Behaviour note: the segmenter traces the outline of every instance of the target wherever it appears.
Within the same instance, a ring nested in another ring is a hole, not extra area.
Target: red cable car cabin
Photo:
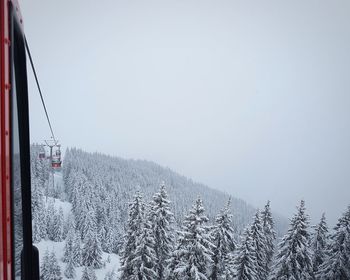
[[[0,55],[1,65],[0,69],[1,83],[0,112],[1,134],[1,161],[0,165],[1,173],[1,182],[0,201],[1,205],[0,220],[0,279],[9,280],[15,279],[32,280],[39,280],[39,262],[38,251],[32,244],[31,190],[30,179],[30,157],[27,78],[25,44],[22,19],[17,0],[0,0]]]
[[[56,169],[60,169],[61,167],[61,162],[60,157],[56,156],[53,156],[51,165],[52,167],[52,168]]]

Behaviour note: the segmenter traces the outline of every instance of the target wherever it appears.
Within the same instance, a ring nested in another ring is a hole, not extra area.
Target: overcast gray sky
[[[127,158],[147,159],[169,167],[182,174],[215,188],[225,190],[257,206],[262,206],[267,199],[271,199],[273,208],[286,216],[290,216],[299,200],[303,198],[315,222],[325,210],[332,225],[350,202],[350,16],[350,2],[333,0],[250,1],[164,0],[154,1],[22,0],[21,5],[27,37],[31,47],[54,128],[63,146],[77,146],[89,151],[98,151]],[[50,135],[39,100],[31,81],[31,117],[32,141],[39,142]]]

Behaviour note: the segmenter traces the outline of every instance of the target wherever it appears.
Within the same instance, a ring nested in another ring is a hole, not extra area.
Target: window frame
[[[22,208],[23,234],[23,247],[21,255],[21,279],[26,280],[39,280],[39,257],[38,250],[32,245],[32,224],[31,201],[31,181],[30,158],[29,116],[28,94],[27,71],[26,60],[25,37],[22,28],[21,20],[17,17],[16,9],[10,1],[9,13],[10,17],[10,39],[11,43],[10,60],[10,73],[11,82],[16,82],[16,96],[18,128],[20,163],[21,190]],[[11,158],[13,155],[12,144],[12,140],[13,133],[12,129],[13,125],[13,119],[12,115],[13,109],[12,104],[13,92],[11,89],[10,98],[10,128],[11,133],[10,140],[10,150]],[[14,225],[12,224],[12,256],[15,257],[14,252]],[[13,279],[15,278],[14,270],[15,266],[15,260],[13,259],[12,271]],[[13,183],[11,180],[11,191],[13,191]],[[12,222],[14,212],[12,208]]]

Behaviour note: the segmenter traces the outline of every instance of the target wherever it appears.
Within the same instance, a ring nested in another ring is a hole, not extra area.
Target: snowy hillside
[[[128,160],[90,153],[75,149],[66,150],[63,172],[52,172],[49,159],[39,159],[40,146],[33,145],[31,159],[32,187],[33,239],[40,251],[40,271],[42,280],[80,279],[85,280],[128,280],[132,279],[147,280],[237,279],[276,280],[288,277],[295,279],[313,279],[316,274],[322,279],[349,279],[348,266],[350,251],[341,248],[350,248],[350,206],[333,230],[329,231],[324,214],[319,224],[311,230],[304,200],[300,204],[281,240],[276,247],[276,216],[272,214],[269,202],[259,211],[240,200],[192,181],[152,162]]]
[[[180,225],[189,207],[199,195],[202,199],[210,220],[212,221],[231,195],[232,203],[233,225],[237,233],[241,233],[245,226],[250,223],[256,209],[242,200],[234,197],[234,194],[230,194],[220,191],[212,189],[202,184],[194,182],[192,180],[180,175],[169,169],[152,162],[141,160],[126,160],[121,158],[109,156],[97,153],[88,153],[76,148],[67,149],[65,155],[63,173],[67,193],[69,193],[71,174],[73,170],[76,176],[76,173],[84,174],[95,189],[104,189],[108,195],[115,194],[120,214],[120,220],[124,225],[127,217],[127,206],[136,190],[140,190],[148,200],[158,189],[160,184],[164,182],[167,188],[169,198],[172,202],[172,209],[175,215],[176,221]],[[279,235],[285,232],[288,222],[285,218],[275,215],[277,235]],[[261,204],[259,208],[264,207]]]

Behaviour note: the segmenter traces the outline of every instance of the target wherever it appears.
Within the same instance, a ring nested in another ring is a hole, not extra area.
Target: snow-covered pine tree
[[[62,280],[61,271],[56,257],[54,252],[53,250],[50,254],[48,250],[46,250],[41,266],[41,274],[40,279],[43,280]]]
[[[75,265],[76,266],[80,266],[82,263],[82,246],[80,237],[80,233],[77,233],[77,231],[74,231],[74,235],[72,247],[72,252],[73,262]]]
[[[155,271],[156,269],[157,276],[155,279],[161,280],[165,279],[167,273],[166,269],[168,265],[169,259],[173,250],[174,246],[174,239],[172,225],[174,221],[174,216],[170,209],[170,202],[163,182],[160,187],[159,192],[154,195],[153,198],[150,209],[150,222],[152,226],[152,233],[154,237],[154,241],[156,245],[154,249],[155,250],[156,264]]]
[[[84,219],[80,221],[80,227],[81,239],[84,241],[86,237],[87,234],[91,231],[97,232],[97,227],[96,214],[94,210],[91,206],[90,209],[85,209],[84,212],[84,217],[81,218]]]
[[[50,278],[50,273],[51,269],[50,262],[50,254],[48,250],[47,248],[42,259],[41,265],[40,268],[40,279],[43,280],[49,280]]]
[[[241,241],[234,255],[234,258],[232,262],[231,275],[228,279],[241,280],[261,280],[258,276],[257,264],[256,257],[255,247],[253,242],[250,229],[246,228],[241,239]]]
[[[270,271],[270,268],[274,253],[274,246],[276,238],[276,233],[274,229],[274,223],[270,207],[270,202],[269,200],[265,206],[264,211],[261,212],[261,214],[263,229],[265,237],[266,245],[266,250],[265,255],[266,257],[265,270],[267,274],[268,275]]]
[[[81,280],[97,280],[97,277],[94,270],[91,268],[93,267],[85,266],[83,270],[83,274],[82,275]]]
[[[174,268],[170,273],[170,278],[188,280],[205,280],[209,279],[210,269],[212,260],[211,260],[213,245],[210,241],[209,230],[206,224],[208,220],[207,216],[205,215],[202,200],[198,197],[189,213],[185,218],[179,240],[179,248],[174,253],[174,257],[180,257],[176,259],[172,258],[172,260],[177,262]]]
[[[318,225],[314,226],[314,232],[312,236],[311,248],[313,252],[313,265],[314,273],[317,273],[318,269],[319,266],[324,262],[325,258],[325,252],[327,247],[328,241],[328,227],[326,221],[325,213],[323,213],[320,221]]]
[[[302,200],[299,207],[297,208],[297,212],[291,220],[289,230],[278,246],[279,248],[272,271],[270,279],[273,280],[287,280],[302,279],[304,280],[313,279],[312,253],[310,249],[310,235],[308,231],[308,217],[305,211],[305,202]]]
[[[136,247],[134,256],[131,261],[131,265],[133,268],[131,279],[146,280],[150,280],[157,279],[157,275],[156,268],[157,262],[156,253],[154,249],[155,245],[155,242],[152,230],[150,221],[145,217],[143,224],[140,235],[136,237]],[[147,214],[146,217],[150,217]]]
[[[62,207],[60,207],[58,212],[55,211],[55,215],[54,215],[52,228],[53,232],[52,235],[53,241],[60,242],[63,240],[63,230],[64,220],[63,211]]]
[[[330,242],[326,252],[326,258],[323,263],[319,268],[316,279],[321,280],[343,280],[350,279],[350,214],[350,205],[347,210],[338,221],[337,225],[335,226],[333,234],[331,235]]]
[[[75,234],[74,228],[71,228],[68,233],[65,241],[64,254],[62,260],[63,262],[68,263],[71,259],[73,263],[75,265],[77,265],[78,264],[74,263],[73,252],[73,246],[74,242]]]
[[[129,205],[129,216],[127,224],[126,233],[124,238],[125,240],[123,250],[121,253],[121,265],[120,272],[121,270],[121,275],[120,279],[124,280],[129,279],[133,274],[133,269],[132,260],[134,259],[136,250],[136,243],[137,237],[141,235],[142,229],[143,224],[144,226],[144,204],[142,200],[142,195],[138,191],[134,196],[132,201]]]
[[[259,280],[263,280],[267,278],[267,273],[265,268],[266,264],[266,241],[264,233],[259,210],[258,210],[255,215],[253,223],[252,223],[250,231],[253,244],[256,261],[257,276]]]
[[[54,206],[54,199],[50,199],[49,198],[48,203],[46,210],[46,214],[47,220],[46,218],[47,226],[47,235],[49,239],[53,241],[55,238],[55,218],[57,214],[57,212]]]
[[[237,246],[234,239],[234,231],[232,225],[232,214],[230,213],[231,205],[231,200],[230,198],[227,204],[220,212],[216,218],[216,223],[213,227],[211,231],[211,241],[213,245],[212,264],[210,279],[214,280],[221,279],[225,279],[229,269],[229,263],[232,255]]]
[[[98,234],[96,230],[92,230],[87,233],[84,241],[84,245],[82,255],[82,264],[85,266],[90,266],[95,269],[101,268],[103,264],[102,261],[102,251],[99,238],[98,239]]]
[[[72,213],[69,213],[66,220],[64,221],[63,230],[63,235],[64,239],[66,239],[69,231],[73,229],[74,231],[76,228],[76,226],[74,216]]]
[[[64,271],[64,276],[69,279],[72,279],[76,277],[76,276],[73,260],[74,259],[70,258],[67,263],[66,267]]]
[[[57,259],[54,251],[52,251],[50,255],[51,272],[51,276],[50,280],[62,280],[61,270]]]
[[[32,225],[33,237],[33,242],[36,243],[40,242],[41,240],[41,229],[39,225],[40,221],[39,217],[33,213],[33,220]]]
[[[43,239],[45,239],[47,234],[46,229],[47,225],[46,224],[46,213],[43,198],[42,188],[39,184],[39,180],[36,178],[32,178],[32,207],[33,229],[33,241],[35,242],[39,242]]]

